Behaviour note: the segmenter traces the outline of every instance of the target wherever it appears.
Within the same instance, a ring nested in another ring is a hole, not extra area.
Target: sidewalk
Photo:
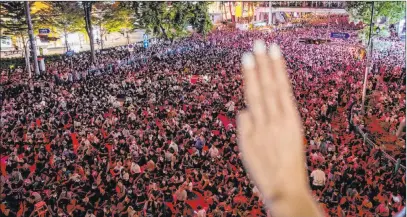
[[[103,48],[107,48],[120,46],[127,45],[127,37],[121,35],[115,34],[116,35],[111,35],[109,36],[107,41],[104,42]],[[0,59],[17,58],[24,58],[24,51],[22,50],[16,51],[18,53],[12,54],[7,54],[11,51],[15,50],[11,50],[9,51],[1,51],[0,54]],[[70,48],[75,50],[76,52],[80,52],[89,51],[90,47],[89,43],[82,43],[76,42],[78,43],[69,43]],[[47,48],[47,51],[43,53],[46,55],[64,54],[67,51],[64,45],[61,46],[57,47],[53,47]],[[145,34],[141,31],[138,31],[131,34],[129,34],[129,43],[134,43],[138,42],[143,41],[143,34]],[[95,50],[100,50],[101,46],[97,44],[95,44]]]

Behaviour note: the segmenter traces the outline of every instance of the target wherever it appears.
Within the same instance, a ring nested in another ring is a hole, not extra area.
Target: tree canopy
[[[195,28],[196,28],[198,33],[205,35],[212,29],[212,24],[208,11],[208,7],[210,3],[211,2],[197,2],[192,9],[192,13],[195,15],[190,18],[190,24]]]
[[[397,1],[393,2],[385,1],[375,1],[374,4],[374,10],[373,17],[374,29],[380,28],[380,36],[388,36],[388,27],[404,18],[406,17],[405,10],[406,5],[404,1]],[[351,19],[356,22],[362,21],[366,26],[361,32],[361,37],[367,39],[368,34],[371,16],[371,2],[354,1],[356,2],[347,2],[346,9],[350,15]],[[378,22],[379,18],[382,22]]]
[[[1,34],[13,36],[16,38],[19,38],[25,41],[25,39],[28,35],[28,27],[26,19],[24,2],[0,2],[0,28]],[[40,2],[30,2],[30,12],[33,25],[33,29],[34,33],[38,33],[38,29],[39,29],[45,26],[48,27],[47,24],[51,22],[50,16],[45,15],[48,10],[48,5]]]
[[[138,28],[146,29],[146,33],[151,33],[159,37],[162,37],[168,40],[174,40],[175,38],[184,36],[188,34],[187,26],[191,25],[198,33],[205,34],[211,30],[212,26],[208,12],[208,2],[129,2],[122,2],[121,6],[126,7],[130,6],[134,11],[135,23]]]
[[[3,34],[10,35],[14,35],[27,34],[27,30],[28,28],[25,15],[24,3],[22,2],[0,2],[0,14],[2,14],[1,18],[0,27]]]
[[[47,2],[50,6],[51,9],[48,11],[48,15],[54,17],[49,24],[55,27],[62,32],[70,33],[77,32],[83,32],[85,24],[83,18],[84,14],[77,2]]]
[[[134,22],[133,9],[124,7],[119,7],[114,4],[109,4],[98,2],[96,7],[100,8],[100,14],[94,18],[96,18],[94,23],[97,25],[101,25],[102,28],[105,29],[106,33],[119,32],[126,30],[130,30],[134,29]]]
[[[34,34],[38,34],[38,29],[43,28],[50,28],[53,35],[57,36],[62,35],[66,38],[67,34],[75,32],[81,32],[89,36],[91,33],[92,25],[100,29],[100,35],[96,37],[101,39],[106,34],[114,32],[128,33],[136,28],[144,29],[150,34],[170,40],[188,35],[188,26],[191,26],[198,33],[205,35],[212,29],[212,25],[208,11],[209,2],[105,2],[49,2],[31,2],[31,13],[34,30]],[[27,27],[23,2],[0,2],[1,21],[0,24],[2,34],[12,35],[20,37],[27,37]]]

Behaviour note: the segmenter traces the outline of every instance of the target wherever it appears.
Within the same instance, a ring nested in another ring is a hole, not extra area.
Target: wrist
[[[290,217],[292,216],[315,217],[323,216],[317,203],[312,196],[307,186],[298,186],[288,189],[281,189],[271,196],[273,197],[266,198],[266,203],[273,214],[273,216]]]

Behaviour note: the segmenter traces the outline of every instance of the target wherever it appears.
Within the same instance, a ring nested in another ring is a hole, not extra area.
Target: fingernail
[[[254,53],[259,54],[265,54],[266,52],[266,47],[264,41],[260,40],[256,40],[254,43],[254,49],[253,47]]]
[[[249,69],[253,69],[255,67],[255,63],[254,56],[250,53],[244,53],[242,57],[242,61],[244,68]]]
[[[277,44],[273,43],[270,47],[269,53],[272,59],[276,59],[276,60],[281,58],[281,52],[279,46]]]

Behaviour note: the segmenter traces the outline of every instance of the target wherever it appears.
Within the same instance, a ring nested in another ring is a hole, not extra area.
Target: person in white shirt
[[[137,117],[134,113],[135,112],[131,112],[128,116],[129,119],[133,121],[135,121]]]
[[[206,213],[205,209],[204,209],[200,206],[197,207],[198,211],[197,213],[196,211],[197,217],[206,217]]]
[[[216,158],[219,154],[219,151],[215,146],[211,145],[213,146],[209,149],[209,154],[212,158]]]
[[[321,170],[321,167],[318,167],[317,169],[312,172],[310,176],[313,178],[312,187],[314,190],[322,190],[324,188],[326,180],[326,176],[325,172]]]
[[[131,171],[130,169],[131,173],[135,174],[133,173],[136,173],[137,174],[141,172],[141,168],[140,167],[137,163],[133,162],[132,161],[131,167]]]
[[[229,112],[233,112],[235,109],[235,103],[233,101],[229,101],[225,106],[228,110]]]
[[[173,149],[175,153],[178,153],[178,145],[173,141],[172,140],[169,146],[169,150],[171,147]]]
[[[172,160],[174,150],[172,149],[168,149],[165,153],[165,158],[167,161],[171,161],[171,158]]]

